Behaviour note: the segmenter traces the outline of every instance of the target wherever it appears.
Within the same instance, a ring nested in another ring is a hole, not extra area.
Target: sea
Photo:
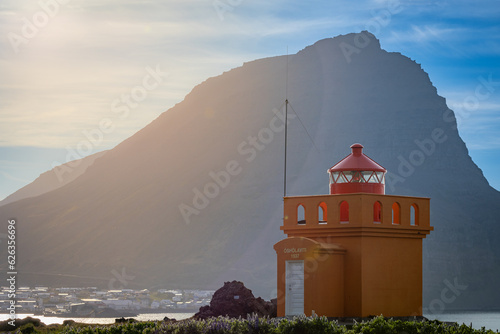
[[[448,322],[454,322],[461,324],[471,325],[475,329],[480,329],[484,327],[491,330],[500,332],[500,312],[448,312],[450,313],[432,314],[424,314],[425,317],[431,320],[436,320]],[[90,324],[110,324],[115,323],[115,318],[69,318],[49,317],[30,314],[16,314],[17,318],[25,318],[29,316],[35,318],[37,318],[47,325],[52,324],[62,324],[64,320],[73,320],[76,322]],[[182,320],[192,317],[195,313],[149,313],[147,314],[140,314],[133,318],[139,321],[154,321],[163,320],[165,316],[171,319]],[[9,319],[9,314],[0,314],[0,322]]]
[[[448,322],[455,322],[459,324],[465,324],[469,326],[471,325],[475,329],[480,329],[484,327],[491,330],[500,332],[500,312],[483,312],[485,311],[472,312],[453,312],[437,314],[424,314],[423,316],[430,320],[436,320]]]
[[[46,316],[41,315],[25,314],[16,314],[16,318],[22,319],[28,317],[36,318],[41,320],[45,325],[56,324],[62,324],[66,320],[74,320],[75,322],[89,324],[114,324],[117,317],[111,318],[102,318],[98,317],[88,318],[66,318]],[[131,317],[139,321],[156,321],[163,320],[166,316],[170,319],[183,320],[192,317],[195,313],[146,313],[137,315],[139,316]],[[10,319],[8,314],[0,314],[0,321],[2,321]]]

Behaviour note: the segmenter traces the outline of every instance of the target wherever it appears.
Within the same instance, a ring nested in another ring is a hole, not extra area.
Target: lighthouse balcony
[[[416,237],[423,238],[433,229],[430,224],[429,198],[363,193],[354,193],[350,194],[341,194],[310,196],[292,196],[284,198],[284,223],[281,229],[289,236],[318,237],[330,234],[358,233],[362,230],[364,234],[376,233],[397,233],[404,237]]]

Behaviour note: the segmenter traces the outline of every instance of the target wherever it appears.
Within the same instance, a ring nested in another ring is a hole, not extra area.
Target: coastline
[[[25,319],[29,317],[39,320],[46,325],[52,325],[57,324],[62,325],[64,321],[70,320],[78,323],[92,325],[106,325],[115,323],[117,319],[124,318],[123,316],[109,317],[60,317],[48,315],[35,315],[32,313],[21,313],[16,315],[16,319]],[[196,313],[192,312],[158,312],[156,313],[141,313],[133,317],[125,317],[128,319],[132,318],[139,322],[148,321],[162,321],[166,316],[170,319],[183,320],[191,317]],[[10,320],[9,314],[0,314],[0,321]]]
[[[47,317],[70,318],[107,318],[114,317],[119,318],[124,317],[128,318],[132,317],[136,317],[140,315],[151,314],[160,314],[191,313],[195,313],[199,311],[199,309],[161,309],[155,310],[151,309],[123,310],[105,309],[101,312],[93,312],[86,314],[75,312],[57,313],[47,312],[39,313],[35,312],[35,313],[27,311],[16,312],[16,314],[28,315],[32,317],[43,316]],[[0,317],[3,315],[9,315],[8,310],[0,310]]]

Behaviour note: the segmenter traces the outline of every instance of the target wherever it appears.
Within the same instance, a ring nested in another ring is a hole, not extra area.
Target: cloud
[[[398,44],[402,43],[407,44],[419,44],[419,45],[437,42],[441,44],[445,44],[459,36],[463,35],[465,28],[461,27],[451,27],[447,26],[445,27],[437,24],[435,25],[417,25],[413,24],[404,30],[391,30],[389,37],[385,41],[391,43]]]

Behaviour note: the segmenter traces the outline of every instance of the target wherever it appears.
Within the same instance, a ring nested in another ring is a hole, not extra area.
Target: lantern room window
[[[384,174],[386,173],[382,172],[374,172],[374,174],[375,174],[377,178],[379,183],[384,184],[385,184],[385,179]]]
[[[337,183],[349,183],[349,181],[345,175],[341,172],[339,172],[339,176],[337,180]]]
[[[384,184],[384,172],[364,171],[336,171],[330,173],[330,183],[379,183]]]
[[[363,171],[361,172],[364,180],[369,183],[379,183],[375,175],[374,177],[374,172],[370,171]]]
[[[350,182],[353,183],[364,183],[365,181],[362,176],[362,173],[359,171],[352,171],[350,172],[346,172],[351,174],[351,178]]]

